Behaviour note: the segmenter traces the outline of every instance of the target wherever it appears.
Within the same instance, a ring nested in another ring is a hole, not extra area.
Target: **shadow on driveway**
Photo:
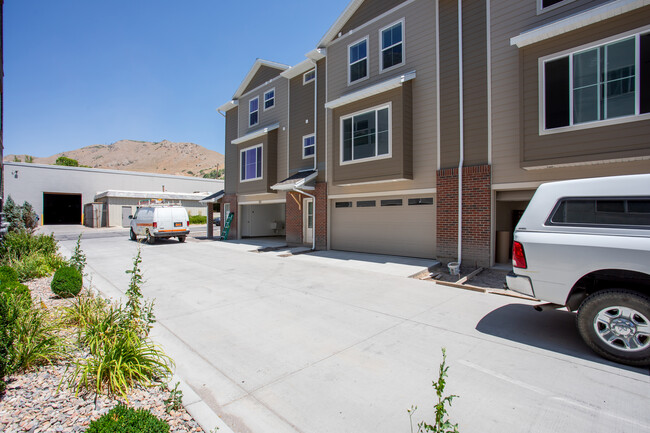
[[[562,354],[626,370],[648,376],[649,372],[647,368],[632,367],[608,361],[595,354],[583,341],[578,332],[575,322],[575,313],[564,310],[554,310],[542,312],[535,311],[532,306],[521,304],[508,304],[492,311],[481,319],[476,327],[479,332],[516,342]]]

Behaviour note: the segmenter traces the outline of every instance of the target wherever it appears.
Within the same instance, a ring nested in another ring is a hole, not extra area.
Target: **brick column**
[[[487,165],[463,167],[463,194],[462,259],[464,265],[471,266],[490,266],[491,190],[491,167]],[[457,260],[458,224],[458,168],[438,170],[437,178],[437,258],[444,263]]]
[[[314,210],[315,218],[314,235],[316,239],[315,245],[317,250],[327,250],[327,244],[327,183],[325,182],[316,183],[315,197],[316,197]]]
[[[236,194],[225,194],[221,201],[221,208],[223,211],[225,203],[230,203],[230,209],[231,213],[235,213],[232,220],[229,234],[228,239],[237,239],[237,214],[238,210],[237,203],[238,203]],[[227,217],[224,212],[222,212],[221,223],[221,233],[223,236],[225,223]]]
[[[286,195],[285,217],[286,235],[286,242],[290,245],[302,245],[303,241],[303,224],[302,201],[304,197],[303,195],[289,190]]]

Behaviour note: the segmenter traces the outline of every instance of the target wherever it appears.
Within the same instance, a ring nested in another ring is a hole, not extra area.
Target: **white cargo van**
[[[180,242],[184,242],[189,232],[189,218],[186,209],[179,204],[155,202],[141,205],[137,210],[134,216],[130,217],[130,239],[135,241],[139,237],[145,237],[149,244],[153,244],[157,238],[166,238],[177,237]]]

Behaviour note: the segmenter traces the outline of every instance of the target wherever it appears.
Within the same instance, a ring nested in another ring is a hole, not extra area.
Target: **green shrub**
[[[169,425],[165,422],[157,418],[150,412],[144,409],[134,409],[120,404],[101,417],[89,424],[85,433],[169,433]]]
[[[18,283],[18,273],[12,268],[6,265],[0,267],[0,290],[11,283]]]
[[[20,231],[24,230],[33,231],[38,225],[38,216],[35,212],[32,205],[26,201],[21,207],[17,205],[9,195],[3,207],[3,211],[5,214],[5,221],[9,223],[9,231]]]
[[[78,295],[81,290],[83,283],[82,275],[74,266],[62,266],[55,273],[51,283],[51,288],[53,293],[60,297],[73,297]]]
[[[199,215],[191,215],[190,214],[189,219],[190,224],[206,224],[207,222],[207,216]]]
[[[0,265],[7,265],[13,268],[18,274],[18,281],[24,281],[49,275],[61,266],[65,264],[65,260],[58,254],[57,242],[52,235],[34,235],[25,230],[8,233],[4,238],[4,242],[0,243]]]

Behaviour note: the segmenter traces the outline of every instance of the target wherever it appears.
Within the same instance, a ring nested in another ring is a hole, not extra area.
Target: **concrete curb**
[[[232,429],[222,421],[219,417],[201,398],[184,379],[175,373],[167,384],[173,385],[178,381],[179,387],[183,394],[183,405],[188,412],[206,433],[214,432],[223,433],[234,433]],[[95,293],[114,300],[124,297],[124,293],[109,281],[94,271],[91,265],[86,265],[84,279],[84,286]],[[59,248],[62,254],[66,258],[70,258],[73,252],[59,243]],[[169,339],[174,338],[172,335],[165,338],[157,338],[156,342],[164,346],[170,343]],[[158,325],[167,329],[159,322]]]

